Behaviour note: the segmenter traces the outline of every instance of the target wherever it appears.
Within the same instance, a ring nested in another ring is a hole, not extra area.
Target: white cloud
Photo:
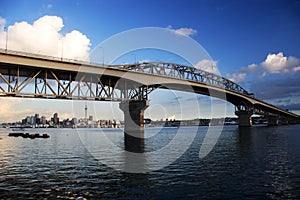
[[[278,73],[284,69],[286,68],[287,57],[284,57],[282,52],[281,52],[277,54],[269,54],[266,59],[262,64],[263,67],[270,73]]]
[[[178,34],[188,36],[194,35],[198,32],[194,29],[190,28],[178,28],[180,29],[176,29],[175,32]]]
[[[59,113],[60,122],[61,121],[64,119],[71,119],[76,116],[73,115],[75,114],[68,113]]]
[[[179,35],[190,36],[197,34],[197,30],[196,30],[192,28],[183,28],[173,29],[173,28],[170,24],[167,28],[174,30],[175,33]]]
[[[255,73],[261,71],[261,67],[259,65],[255,64],[252,64],[246,67],[243,67],[237,71],[232,74],[227,73],[226,76],[228,79],[236,83],[244,82],[247,76],[247,74],[250,74]],[[264,74],[259,77],[262,78],[266,75],[264,72]]]
[[[148,59],[145,59],[137,61],[137,63],[147,63],[152,62]]]
[[[15,109],[16,106],[22,103],[22,100],[17,98],[10,98],[4,97],[6,98],[0,98],[0,110],[1,122],[13,122],[22,119],[21,117],[27,116],[25,115],[33,111],[29,109]]]
[[[3,48],[4,50],[5,46],[6,37],[5,28],[6,21],[5,19],[0,17],[0,48]]]
[[[300,71],[300,66],[296,66],[298,67],[294,67],[293,70],[295,72]]]
[[[4,32],[4,28],[6,23],[6,20],[5,19],[0,17],[0,32]]]
[[[87,60],[89,56],[89,52],[91,43],[87,36],[76,30],[70,32],[63,35],[60,32],[64,26],[62,18],[57,16],[44,16],[36,20],[32,25],[24,21],[22,22],[16,22],[15,24],[8,27],[7,48],[10,50],[23,51],[38,54],[40,54],[57,57],[61,57],[80,60]],[[5,48],[6,44],[6,36],[7,32],[2,28],[5,24],[5,20],[0,17],[0,48]]]
[[[217,61],[210,60],[206,59],[199,61],[196,65],[195,67],[198,69],[206,71],[212,73],[216,74],[220,74],[217,67]]]
[[[45,10],[49,9],[48,10],[52,8],[54,6],[51,4],[43,4],[43,9],[47,9]]]
[[[47,7],[47,9],[50,9],[54,6],[52,4],[48,4]]]
[[[287,73],[292,74],[297,72],[300,71],[300,59],[297,58],[292,56],[286,57],[288,56],[284,56],[283,52],[280,52],[276,54],[268,54],[268,55],[265,60],[259,64],[253,64],[246,66],[248,67],[243,67],[235,72],[231,75],[227,73],[227,77],[231,80],[236,82],[240,82],[244,81],[247,75],[254,75],[257,73],[262,73],[255,78],[259,77],[260,79],[264,78],[269,74],[285,74]]]
[[[267,72],[263,72],[260,77],[260,78],[264,78],[267,74]]]
[[[271,74],[276,73],[285,73],[298,71],[294,69],[300,66],[300,59],[290,56],[291,57],[287,57],[283,55],[283,52],[279,52],[278,54],[268,54],[268,55],[265,61],[261,63],[261,65],[267,72]]]
[[[170,116],[169,115],[168,120],[172,121],[170,120],[175,120],[176,118],[176,116],[174,115]]]
[[[244,81],[246,77],[246,73],[234,73],[231,75],[227,74],[228,79],[236,83],[242,82]]]

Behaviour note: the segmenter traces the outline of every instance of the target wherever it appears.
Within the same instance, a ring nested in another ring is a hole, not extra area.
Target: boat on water
[[[164,127],[179,127],[181,123],[181,121],[179,120],[169,120],[167,119],[164,125]]]
[[[25,128],[23,127],[16,127],[11,129],[13,130],[11,131],[25,131]]]
[[[51,137],[47,134],[41,134],[37,133],[33,134],[20,132],[12,132],[7,136],[14,137],[20,137],[33,139],[38,138],[48,138]]]
[[[25,133],[19,132],[11,132],[11,134],[10,132],[8,136],[13,137],[18,137],[23,135]]]

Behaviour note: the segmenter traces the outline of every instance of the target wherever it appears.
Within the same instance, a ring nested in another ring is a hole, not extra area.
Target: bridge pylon
[[[238,106],[240,107],[236,107],[239,109],[235,111],[235,114],[238,116],[239,120],[239,127],[251,127],[252,125],[252,121],[253,109],[250,109],[243,106]]]
[[[267,119],[268,121],[268,126],[275,126],[279,125],[279,117],[278,116],[268,115]]]
[[[149,105],[149,100],[133,100],[131,101],[126,101],[122,102],[119,104],[119,108],[123,111],[124,115],[124,133],[125,149],[132,152],[143,152],[144,148],[144,112]]]

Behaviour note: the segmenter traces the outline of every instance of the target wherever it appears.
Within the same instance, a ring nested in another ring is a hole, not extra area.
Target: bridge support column
[[[281,118],[280,121],[281,125],[288,125],[289,123],[288,119],[286,118]]]
[[[267,120],[268,118],[268,126],[277,126],[279,124],[279,120],[277,116],[268,116]]]
[[[124,135],[125,149],[132,152],[143,152],[144,148],[144,113],[145,109],[149,106],[149,101],[147,100],[143,100],[141,101],[134,101],[122,102],[119,104],[119,108],[123,111],[124,115]]]
[[[239,127],[251,127],[252,125],[252,119],[251,117],[253,113],[252,111],[237,111],[235,112],[236,114],[239,118]]]

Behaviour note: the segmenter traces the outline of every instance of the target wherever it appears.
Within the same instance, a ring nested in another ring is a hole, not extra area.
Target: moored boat
[[[47,134],[42,134],[42,135],[38,133],[32,134],[28,133],[16,132],[12,132],[7,136],[14,137],[18,137],[20,136],[24,138],[28,138],[32,139],[39,138],[48,138],[51,137]]]

